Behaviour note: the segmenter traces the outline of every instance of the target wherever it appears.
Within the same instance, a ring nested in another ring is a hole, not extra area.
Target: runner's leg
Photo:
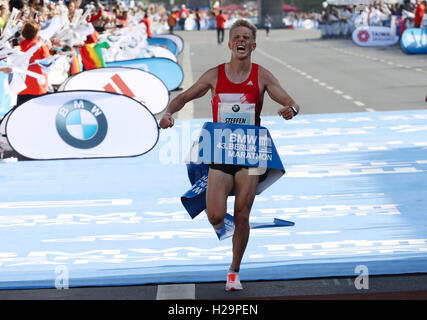
[[[240,264],[242,259],[248,242],[250,229],[249,222],[249,216],[252,205],[254,201],[259,179],[258,175],[248,175],[248,169],[241,169],[235,174],[234,179],[235,196],[234,217],[235,230],[233,237],[233,260],[230,268],[238,272],[240,268]]]
[[[207,213],[208,218],[210,223],[213,225],[215,229],[220,229],[224,221],[227,209],[227,198],[231,191],[233,187],[233,176],[229,174],[223,172],[219,170],[210,168],[209,170],[208,183],[206,195]]]

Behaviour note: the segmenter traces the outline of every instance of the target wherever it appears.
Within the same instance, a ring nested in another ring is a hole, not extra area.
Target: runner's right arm
[[[174,124],[174,119],[172,115],[182,109],[186,103],[192,100],[196,99],[205,95],[209,89],[213,90],[216,83],[217,75],[217,67],[216,67],[209,70],[202,75],[197,82],[193,84],[190,88],[180,94],[171,101],[161,119],[159,124],[161,129],[171,128]]]

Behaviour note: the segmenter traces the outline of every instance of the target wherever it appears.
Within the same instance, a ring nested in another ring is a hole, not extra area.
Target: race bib
[[[218,104],[218,121],[222,123],[236,124],[245,125],[255,125],[255,104],[241,103],[225,103],[223,102]]]

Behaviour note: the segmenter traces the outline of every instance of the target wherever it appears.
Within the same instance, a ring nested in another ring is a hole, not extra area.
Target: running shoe
[[[227,280],[225,288],[226,291],[232,291],[243,290],[243,288],[240,281],[239,274],[239,273],[232,272],[228,272],[227,276]]]

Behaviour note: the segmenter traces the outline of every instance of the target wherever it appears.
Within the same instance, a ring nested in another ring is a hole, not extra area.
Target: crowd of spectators
[[[12,62],[12,50],[18,50],[23,53],[28,51],[30,55],[28,70],[22,81],[11,82],[9,90],[4,87],[9,85],[2,79],[0,85],[0,93],[3,97],[6,92],[14,92],[17,87],[16,95],[11,95],[12,100],[8,102],[9,106],[5,106],[2,98],[0,118],[3,114],[3,111],[14,105],[18,106],[36,96],[52,91],[47,74],[48,70],[43,67],[38,61],[68,52],[73,52],[88,43],[96,43],[100,33],[107,31],[115,31],[127,26],[131,15],[141,17],[139,23],[145,23],[147,27],[147,36],[151,37],[150,26],[152,17],[159,19],[162,14],[167,17],[166,9],[152,5],[133,4],[127,7],[121,1],[107,8],[99,1],[75,0],[69,0],[65,2],[61,0],[52,1],[46,0],[0,0],[0,73],[13,73],[13,79],[18,79],[21,72],[22,66]],[[77,9],[83,9],[82,13],[91,11],[85,20],[93,25],[92,31],[80,41],[67,41],[55,34],[49,39],[40,39],[40,35],[43,29],[53,21],[53,16],[62,19],[68,19],[70,24],[76,24],[82,15],[75,15]],[[17,33],[7,34],[17,26],[22,26]]]
[[[330,36],[334,37],[344,35],[350,35],[355,28],[362,25],[367,26],[382,26],[389,27],[393,24],[398,25],[400,34],[407,28],[420,27],[426,8],[426,0],[416,0],[416,3],[409,0],[403,0],[403,3],[395,3],[376,1],[368,5],[339,6],[324,4],[324,9],[321,15],[320,26],[323,32],[323,36]]]
[[[127,0],[127,5],[120,0],[109,6],[103,5],[100,0],[0,0],[0,29],[3,33],[14,8],[19,9],[16,24],[22,23],[22,30],[11,37],[7,39],[11,47],[20,48],[24,53],[39,42],[38,34],[43,24],[58,15],[63,19],[65,6],[69,21],[72,23],[77,9],[92,9],[86,20],[92,24],[94,32],[87,37],[86,42],[95,43],[99,34],[105,32],[112,32],[128,26],[133,21],[131,17],[143,17],[138,23],[144,23],[147,28],[147,36],[151,37],[152,33],[167,32],[172,33],[176,30],[190,30],[217,29],[218,35],[218,44],[222,43],[224,30],[230,27],[234,21],[240,18],[246,19],[254,24],[259,25],[256,5],[250,5],[229,7],[199,8],[188,8],[184,5],[167,7],[160,3],[151,3],[140,0]],[[323,37],[349,36],[358,25],[381,26],[394,26],[399,24],[400,34],[408,27],[423,27],[427,29],[426,0],[404,0],[400,3],[392,3],[379,1],[366,5],[332,5],[325,0],[322,12],[304,12],[297,10],[283,13],[283,27],[292,28],[321,28]],[[53,36],[49,41],[45,41],[32,57],[30,63],[71,49],[67,43],[62,42]],[[48,89],[46,84],[27,76],[26,81],[27,89],[21,91],[17,102],[24,102],[33,95],[44,94]],[[0,60],[0,72],[7,73],[12,72],[10,66],[5,65],[6,55],[1,55]],[[45,77],[44,71],[34,64],[28,69]],[[267,37],[272,22],[266,18],[263,24],[267,31]],[[0,33],[0,53],[5,47],[5,41]],[[80,43],[74,47],[84,45]]]

